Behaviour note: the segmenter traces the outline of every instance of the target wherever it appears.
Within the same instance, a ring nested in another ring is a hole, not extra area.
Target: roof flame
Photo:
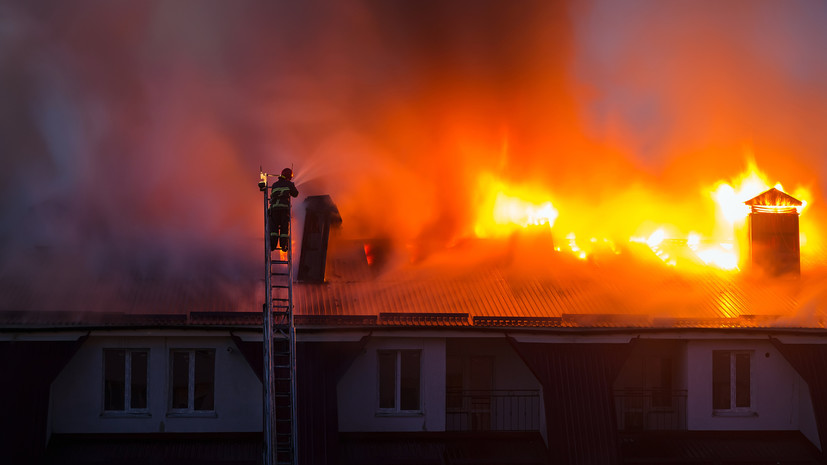
[[[542,189],[532,186],[510,186],[489,174],[480,177],[480,189],[483,193],[474,230],[475,234],[479,237],[501,237],[506,236],[518,229],[533,225],[541,226],[546,225],[551,228],[558,216],[558,211],[553,205],[548,194]]]
[[[668,265],[683,267],[690,264],[715,268],[728,271],[740,271],[740,255],[748,248],[746,235],[741,233],[751,207],[744,203],[770,189],[767,176],[759,170],[754,162],[749,162],[747,171],[730,181],[721,180],[705,191],[709,193],[714,203],[714,218],[710,217],[708,222],[701,220],[701,224],[714,225],[714,232],[704,234],[694,231],[681,233],[677,226],[663,223],[652,226],[639,225],[637,230],[646,232],[629,238],[630,242],[644,244],[661,260]],[[538,186],[524,185],[509,185],[489,173],[481,176],[479,184],[482,192],[486,192],[480,205],[474,231],[478,237],[503,237],[519,229],[534,225],[546,225],[551,229],[560,214],[551,202],[549,193]],[[582,237],[583,231],[569,232],[565,237],[567,246],[558,247],[554,250],[571,254],[583,260],[598,252],[597,246],[616,254],[620,253],[611,239],[593,237],[587,241],[577,241],[577,235]],[[584,211],[563,203],[561,226],[569,229],[572,212],[580,214]],[[778,207],[789,209],[795,207],[800,212],[807,203],[802,201],[802,205],[786,204]],[[776,184],[775,189],[782,192],[777,195],[781,200],[789,196],[783,192],[780,184]],[[794,197],[809,196],[805,190],[798,189]]]

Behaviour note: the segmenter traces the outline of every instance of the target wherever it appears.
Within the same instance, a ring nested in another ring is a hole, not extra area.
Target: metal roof
[[[818,276],[826,276],[817,261],[809,262],[798,279],[772,279],[700,268],[689,272],[671,267],[654,258],[648,262],[630,254],[606,260],[577,260],[567,253],[554,253],[524,268],[508,258],[507,252],[482,242],[481,247],[440,254],[416,264],[391,262],[385,268],[368,266],[362,246],[333,252],[328,261],[326,283],[295,283],[294,290],[296,325],[307,327],[378,327],[667,328],[824,328],[825,287]],[[0,327],[53,326],[100,327],[127,326],[259,326],[264,295],[262,280],[255,277],[235,282],[138,281],[116,287],[108,283],[76,281],[69,272],[60,280],[39,286],[0,276]]]
[[[684,272],[664,265],[611,264],[607,266],[586,262],[550,262],[548,272],[527,273],[509,266],[490,262],[480,265],[445,262],[434,264],[399,265],[389,270],[371,270],[367,264],[350,262],[330,260],[328,281],[322,284],[298,283],[295,287],[296,316],[316,318],[320,323],[324,317],[375,317],[377,325],[462,326],[494,327],[505,326],[532,327],[796,327],[823,328],[820,309],[805,308],[802,296],[819,287],[801,279],[772,279],[719,271]]]

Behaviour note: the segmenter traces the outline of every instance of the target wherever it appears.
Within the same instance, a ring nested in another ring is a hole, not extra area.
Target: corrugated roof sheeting
[[[370,277],[369,281],[332,280],[324,284],[296,284],[296,315],[341,316],[376,315],[378,325],[392,324],[381,314],[468,314],[470,324],[487,327],[505,326],[568,327],[649,327],[653,326],[702,327],[766,327],[780,325],[779,315],[795,314],[798,308],[793,285],[739,279],[730,274],[712,272],[694,275],[667,274],[651,295],[624,291],[621,277],[594,266],[588,279],[563,277],[515,276],[498,267],[479,267],[465,272],[430,274],[422,270],[395,271]],[[433,325],[432,319],[396,318],[401,325]],[[448,326],[457,322],[444,320],[443,325]]]
[[[738,274],[709,271],[690,273],[667,267],[655,259],[656,264],[639,263],[630,257],[609,264],[576,260],[552,264],[532,273],[501,260],[467,262],[468,251],[461,261],[448,258],[417,264],[396,264],[383,269],[367,266],[363,252],[329,260],[327,283],[295,283],[294,300],[297,325],[315,326],[373,326],[594,327],[823,327],[824,316],[823,293],[814,293],[815,280],[764,279]],[[138,281],[120,286],[103,283],[76,286],[68,277],[52,286],[27,285],[7,276],[0,278],[2,324],[114,325],[118,324],[197,325],[255,325],[259,318],[228,315],[236,312],[260,314],[264,298],[263,282],[227,283]],[[468,315],[449,318],[393,317],[397,314]],[[40,296],[38,286],[46,289]]]
[[[482,317],[529,317],[560,318],[563,313],[612,313],[626,308],[622,303],[590,288],[564,287],[552,282],[537,280],[506,281],[499,269],[479,270],[470,275],[447,279],[419,278],[415,277],[389,280],[377,278],[369,282],[331,282],[323,284],[297,284],[295,298],[297,314],[308,315],[367,314],[392,313],[467,313]]]

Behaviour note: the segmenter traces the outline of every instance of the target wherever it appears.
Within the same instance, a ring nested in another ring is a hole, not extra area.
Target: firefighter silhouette
[[[270,225],[270,250],[274,250],[278,248],[285,252],[289,250],[290,233],[290,211],[291,197],[298,197],[298,191],[295,185],[292,181],[293,173],[290,168],[284,168],[277,181],[273,183],[271,191],[269,219]]]

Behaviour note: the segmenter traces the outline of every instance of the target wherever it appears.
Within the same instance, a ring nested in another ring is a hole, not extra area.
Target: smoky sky
[[[4,166],[0,173],[0,253],[6,275],[34,276],[38,266],[32,256],[62,256],[60,264],[78,274],[149,278],[201,273],[233,279],[256,277],[262,248],[262,198],[256,186],[259,166],[272,173],[292,165],[301,195],[330,194],[342,213],[344,231],[352,237],[390,237],[434,251],[469,233],[474,216],[480,172],[489,172],[508,182],[546,185],[557,203],[574,202],[587,225],[607,224],[630,189],[655,193],[660,206],[675,204],[688,224],[699,187],[743,171],[747,149],[774,181],[808,186],[819,201],[827,146],[823,129],[827,118],[827,6],[818,1],[774,2],[623,1],[596,0],[577,2],[519,1],[190,2],[14,1],[0,4],[0,146]]]

